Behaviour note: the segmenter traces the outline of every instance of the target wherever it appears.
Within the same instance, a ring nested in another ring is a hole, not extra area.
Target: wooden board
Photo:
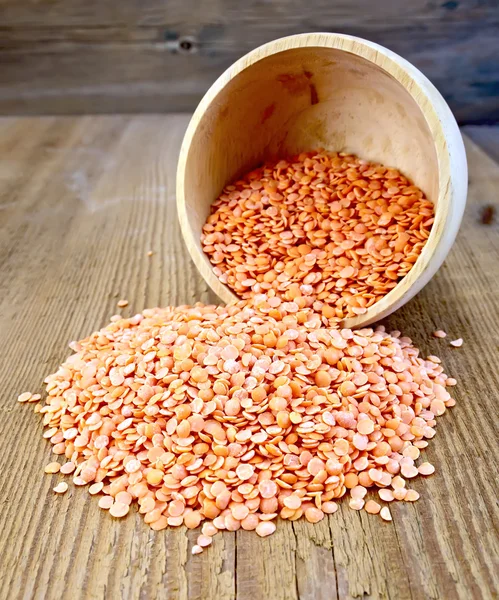
[[[0,0],[0,114],[57,114],[191,111],[219,74],[245,53],[266,42],[295,33],[327,31],[356,35],[386,46],[411,61],[431,79],[446,97],[460,122],[499,121],[499,63],[499,0],[413,0],[409,3],[380,0],[373,6],[361,0],[315,0],[306,4],[298,0],[248,0],[243,3],[232,0],[212,0],[206,3],[195,0],[120,0],[56,0],[37,2],[29,0]],[[185,50],[178,46],[183,39]]]
[[[470,125],[463,128],[463,132],[484,150],[495,162],[499,163],[499,125],[485,126],[474,126]]]
[[[51,460],[50,444],[43,439],[41,421],[28,406],[15,402],[19,392],[41,390],[41,382],[69,353],[67,343],[105,324],[122,296],[131,302],[123,312],[128,315],[149,306],[215,300],[187,257],[176,218],[174,190],[177,153],[188,118],[183,116],[145,116],[141,117],[108,117],[0,119],[0,507],[0,599],[61,599],[282,600],[345,600],[355,598],[486,600],[498,597],[498,575],[497,446],[499,278],[499,228],[497,212],[486,225],[481,217],[498,208],[499,166],[467,139],[471,192],[464,224],[448,260],[431,283],[412,302],[387,321],[410,336],[424,352],[440,355],[447,371],[460,380],[455,394],[458,404],[438,422],[438,432],[425,454],[438,467],[435,476],[413,482],[422,497],[416,504],[396,503],[391,524],[341,505],[339,512],[315,526],[302,522],[278,524],[277,534],[263,540],[246,531],[215,536],[214,546],[197,558],[189,554],[196,534],[182,530],[152,532],[135,511],[119,523],[108,516],[84,490],[73,488],[61,498],[51,491],[61,477],[44,475],[43,468]],[[440,327],[465,340],[462,349],[451,349],[445,341],[433,339],[430,332]]]

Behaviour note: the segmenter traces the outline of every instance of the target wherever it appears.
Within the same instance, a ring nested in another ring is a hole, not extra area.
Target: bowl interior
[[[299,47],[279,52],[250,64],[230,77],[200,115],[185,156],[184,202],[187,225],[191,232],[191,241],[202,256],[197,262],[204,261],[211,272],[211,264],[203,254],[199,238],[211,205],[226,184],[266,160],[320,148],[332,151],[352,152],[361,158],[397,168],[425,192],[429,200],[437,205],[439,190],[438,156],[432,134],[420,107],[405,87],[387,72],[366,58],[337,48],[319,47]],[[223,284],[213,285],[213,272],[207,281],[226,302],[235,296]]]

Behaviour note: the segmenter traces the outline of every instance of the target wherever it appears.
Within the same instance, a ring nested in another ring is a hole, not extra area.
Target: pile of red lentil
[[[135,502],[145,521],[155,530],[183,525],[192,529],[204,524],[192,553],[199,553],[219,530],[255,530],[261,537],[274,533],[277,517],[293,520],[303,517],[313,524],[337,510],[336,500],[348,495],[350,508],[378,514],[391,521],[388,503],[395,500],[415,501],[419,496],[406,482],[419,474],[430,475],[435,469],[427,462],[416,463],[435,431],[436,418],[455,403],[446,388],[457,383],[444,374],[438,358],[421,359],[411,340],[381,327],[356,330],[338,328],[338,318],[329,318],[314,309],[312,296],[298,296],[287,302],[271,291],[230,306],[193,305],[147,310],[130,318],[114,317],[109,326],[70,346],[75,353],[52,375],[46,378],[47,403],[35,405],[46,428],[44,435],[64,462],[52,462],[45,468],[48,473],[72,474],[74,485],[87,486],[91,495],[99,495],[99,506],[115,517],[124,517]],[[53,490],[62,494],[69,488],[63,480]],[[40,399],[26,392],[20,401]]]
[[[455,404],[446,388],[457,382],[445,375],[437,357],[422,359],[410,339],[382,328],[342,329],[340,322],[346,316],[362,315],[411,269],[427,240],[433,221],[433,208],[419,189],[397,171],[344,154],[328,154],[321,151],[263,166],[224,189],[204,227],[202,242],[219,278],[244,300],[229,306],[196,305],[151,309],[130,318],[115,316],[109,326],[70,346],[75,353],[46,381],[47,403],[34,406],[47,428],[44,435],[64,462],[50,462],[44,471],[72,475],[75,486],[87,486],[90,494],[99,496],[99,506],[117,518],[126,516],[133,502],[153,530],[184,525],[192,530],[204,523],[192,553],[202,552],[219,530],[255,530],[261,537],[274,533],[277,517],[316,523],[337,510],[336,500],[347,495],[351,509],[368,511],[390,521],[389,501],[416,501],[419,495],[406,481],[435,472],[431,463],[419,461],[420,453],[435,434],[436,417]],[[40,394],[23,393],[18,401],[40,401]],[[53,488],[60,495],[69,489],[63,480]],[[458,348],[461,339],[449,342]]]
[[[321,302],[321,310],[326,316],[349,317],[360,315],[397,285],[413,266],[427,241],[434,218],[433,206],[419,189],[397,170],[368,162],[348,154],[319,151],[300,154],[289,159],[267,164],[249,173],[226,188],[213,205],[201,238],[204,251],[208,256],[220,281],[233,290],[238,297],[246,299],[255,294],[274,290],[286,301],[301,295],[308,295]]]

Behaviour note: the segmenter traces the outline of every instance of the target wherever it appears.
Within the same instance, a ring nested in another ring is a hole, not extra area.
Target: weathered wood
[[[489,156],[499,163],[499,125],[493,126],[467,126],[463,128],[463,132],[485,151]]]
[[[157,112],[191,110],[218,75],[238,58],[255,47],[277,38],[301,32],[332,31],[360,36],[388,47],[411,61],[427,75],[443,93],[461,122],[475,123],[499,120],[498,90],[499,4],[497,0],[451,0],[435,3],[431,0],[413,0],[409,3],[381,0],[373,7],[361,2],[318,0],[305,5],[297,0],[276,0],[272,2],[221,0],[201,3],[195,0],[100,1],[56,0],[49,2],[30,2],[26,0],[3,0],[0,5],[0,114],[65,114],[105,112]],[[176,52],[179,40],[191,35],[196,41],[190,54]]]
[[[396,600],[486,600],[497,598],[499,557],[496,464],[499,459],[496,411],[499,398],[497,327],[499,316],[499,221],[484,225],[480,214],[485,205],[498,206],[499,166],[467,140],[470,169],[470,200],[461,232],[445,266],[414,300],[390,318],[387,324],[409,334],[424,352],[437,354],[459,381],[455,394],[458,405],[438,421],[438,434],[424,453],[437,467],[436,475],[413,483],[422,496],[419,502],[392,505],[393,523],[353,511],[342,502],[338,512],[314,527],[304,522],[279,523],[276,535],[262,540],[250,532],[225,533],[215,537],[214,546],[197,558],[189,554],[195,534],[183,530],[152,532],[136,511],[118,523],[98,508],[96,500],[79,487],[58,498],[51,489],[62,477],[43,475],[43,467],[50,459],[50,445],[42,437],[41,420],[15,398],[22,390],[41,391],[41,380],[69,354],[65,344],[106,323],[121,296],[131,301],[123,312],[128,315],[150,305],[215,300],[189,260],[181,239],[175,209],[175,163],[187,116],[111,117],[0,119],[0,438],[0,597],[11,600],[108,599],[228,600],[389,598]],[[437,326],[466,341],[459,350],[430,335]]]

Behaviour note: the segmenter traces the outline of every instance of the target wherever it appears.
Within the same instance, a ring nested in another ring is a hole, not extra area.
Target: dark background
[[[499,122],[499,0],[210,0],[0,0],[0,114],[58,114],[159,112],[192,111],[201,97],[218,75],[243,54],[267,41],[295,33],[325,31],[353,34],[384,45],[408,59],[428,76],[444,95],[461,124],[481,124]]]

